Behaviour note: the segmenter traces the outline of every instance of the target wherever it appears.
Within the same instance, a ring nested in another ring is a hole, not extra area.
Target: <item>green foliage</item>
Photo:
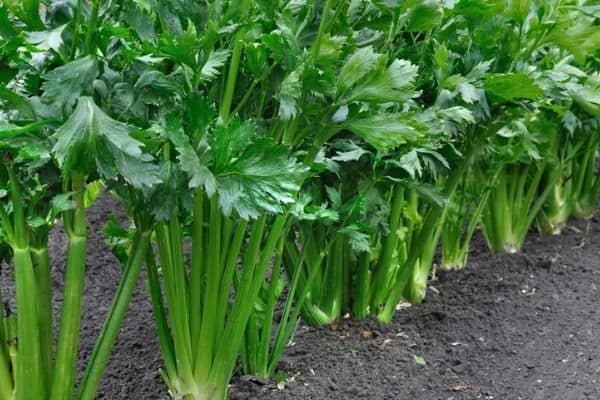
[[[80,97],[74,110],[63,126],[58,129],[55,134],[56,140],[53,151],[58,162],[65,174],[76,172],[89,175],[96,167],[107,180],[115,179],[118,175],[122,176],[136,188],[150,187],[159,182],[158,169],[147,161],[152,160],[141,151],[142,143],[129,136],[134,128],[109,117],[88,97]]]
[[[600,107],[600,13],[593,1],[545,0],[272,1],[200,2],[177,0],[49,2],[8,0],[0,4],[0,199],[0,235],[4,244],[0,257],[14,257],[18,266],[17,319],[8,317],[0,328],[0,339],[11,339],[18,330],[19,343],[0,345],[0,382],[0,400],[93,399],[142,266],[146,265],[164,366],[163,377],[174,396],[223,400],[240,351],[245,371],[271,377],[300,314],[311,324],[328,324],[349,311],[358,319],[370,315],[389,322],[401,298],[418,304],[423,298],[440,236],[445,266],[462,267],[466,262],[470,240],[479,225],[493,251],[517,251],[536,217],[541,228],[555,232],[572,215],[590,217],[600,192],[596,169]],[[75,365],[85,263],[86,213],[104,189],[120,201],[131,220],[127,230],[114,221],[105,230],[123,267],[123,277],[79,388],[75,389]],[[69,238],[64,311],[56,350],[52,338],[51,289],[46,235],[60,218]],[[275,324],[277,301],[285,303],[281,324]],[[8,356],[17,353],[17,369]],[[17,385],[23,378],[38,384]]]

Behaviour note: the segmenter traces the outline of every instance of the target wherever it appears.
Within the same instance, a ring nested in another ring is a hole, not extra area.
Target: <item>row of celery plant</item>
[[[443,42],[451,52],[462,53],[461,46],[477,53],[481,62],[490,62],[489,71],[498,74],[486,76],[483,86],[491,106],[501,107],[504,115],[496,123],[494,140],[475,164],[476,173],[464,182],[461,194],[454,203],[454,216],[444,225],[442,266],[453,268],[465,266],[470,240],[480,218],[484,234],[492,252],[519,252],[527,232],[536,219],[544,230],[558,232],[574,212],[578,197],[585,197],[591,205],[598,197],[594,163],[598,139],[597,122],[594,104],[594,67],[592,63],[599,44],[581,48],[572,47],[577,34],[593,35],[596,18],[583,8],[572,7],[568,2],[546,3],[529,2],[520,9],[509,7],[503,10],[501,2],[496,2],[492,14],[464,8],[459,11],[476,12],[478,22],[467,19],[463,22],[466,34],[464,39],[453,33]],[[466,236],[462,240],[455,234],[468,225]],[[461,209],[455,208],[466,199],[470,199],[469,207]],[[489,37],[496,37],[503,47],[489,41]],[[568,28],[577,25],[578,33]]]
[[[136,229],[123,259],[126,273],[82,383],[81,397],[93,396],[142,263],[146,261],[165,370],[163,374],[173,394],[197,398],[224,398],[241,343],[246,371],[270,375],[301,310],[308,321],[319,325],[334,320],[349,308],[360,318],[370,314],[388,322],[402,296],[416,303],[422,299],[443,222],[458,186],[467,184],[473,161],[498,139],[509,153],[524,143],[525,154],[536,156],[537,147],[523,139],[515,146],[507,126],[522,119],[534,126],[555,98],[548,94],[559,85],[539,88],[545,69],[527,70],[527,64],[540,48],[550,48],[546,28],[530,36],[530,9],[504,12],[505,2],[494,2],[479,19],[463,19],[475,11],[462,1],[455,5],[429,2],[383,5],[326,1],[322,9],[314,3],[268,6],[244,1],[210,7],[166,3],[159,7],[124,2],[121,8],[100,10],[100,2],[71,10],[77,34],[81,34],[80,19],[89,18],[85,46],[94,46],[95,56],[66,62],[81,55],[76,34],[68,50],[56,41],[56,31],[29,38],[65,63],[59,78],[73,84],[66,113],[77,100],[76,110],[55,135],[64,142],[53,151],[62,168],[75,163],[67,153],[86,143],[98,143],[109,157],[96,160],[98,171],[131,215]],[[528,54],[508,51],[493,59],[484,35],[512,37],[518,26],[518,37],[532,41]],[[284,263],[292,286],[271,355],[270,340],[276,301],[282,289],[280,265]],[[497,229],[487,228],[488,237],[509,235],[489,242],[514,245],[514,230],[502,219],[479,206],[474,209],[490,221],[501,221]],[[308,180],[295,208],[273,219],[266,214],[284,212],[307,175],[289,152],[291,148],[320,174]],[[522,210],[527,211],[532,200],[538,209],[544,198],[538,195],[539,172],[534,176]],[[484,163],[484,167],[503,182],[509,182],[516,170]],[[431,71],[440,68],[434,87],[416,70]],[[158,246],[158,257],[146,250],[151,232]],[[494,186],[480,198],[506,199]],[[157,160],[140,153],[139,142],[126,139],[131,132]],[[85,82],[93,83],[95,100],[86,97]],[[516,222],[520,233],[533,222],[529,211],[526,223]],[[523,191],[517,188],[507,191],[516,202]],[[447,162],[441,153],[456,161],[446,176]],[[272,259],[271,279],[263,281]],[[494,18],[509,25],[487,24]],[[115,157],[119,145],[126,158]],[[67,209],[66,222],[77,212]],[[75,162],[90,165],[85,156]],[[528,176],[516,182],[523,188]],[[522,93],[505,98],[519,88]],[[35,117],[49,117],[36,110]],[[398,58],[404,54],[414,63]],[[101,72],[94,66],[99,57]]]
[[[350,150],[346,155],[339,147],[321,155],[324,171],[305,197],[314,198],[313,211],[318,214],[329,211],[327,218],[335,220],[325,226],[321,222],[300,221],[284,248],[285,263],[291,275],[303,268],[302,286],[317,263],[321,271],[309,284],[308,298],[303,303],[303,317],[312,324],[320,325],[332,322],[351,309],[358,318],[371,314],[389,322],[401,297],[416,303],[422,300],[439,234],[461,236],[464,218],[453,218],[443,225],[445,215],[456,208],[455,191],[458,186],[470,184],[472,171],[482,172],[474,181],[484,182],[493,176],[493,182],[478,195],[464,243],[453,243],[458,261],[463,264],[480,214],[483,218],[486,235],[493,250],[519,248],[556,175],[552,175],[544,190],[539,189],[541,176],[551,160],[538,155],[547,138],[537,139],[549,126],[543,113],[558,113],[558,103],[574,93],[555,95],[557,83],[536,83],[556,70],[546,57],[536,58],[538,52],[553,56],[559,46],[549,41],[553,31],[525,21],[530,15],[549,21],[562,11],[532,7],[516,12],[508,2],[497,1],[482,10],[475,10],[462,1],[454,6],[432,3],[371,9],[373,20],[389,19],[395,28],[383,40],[374,29],[366,47],[360,47],[343,62],[329,92],[333,103],[343,107],[333,116],[350,133],[357,133],[352,116],[372,110],[377,114],[368,126],[382,125],[390,121],[377,105],[383,104],[389,112],[409,111],[411,116],[400,120],[411,145],[403,146],[380,139],[372,148],[369,142],[344,144]],[[417,102],[410,100],[416,72],[407,61],[383,62],[390,57],[372,50],[380,46],[384,51],[407,56],[424,70],[425,78],[419,77],[422,94]],[[526,46],[512,46],[497,52],[490,36],[514,43],[517,35]],[[380,198],[379,213],[385,215],[383,222],[369,206],[372,198]],[[443,172],[446,162],[440,152],[455,160],[448,175]],[[359,17],[361,27],[368,24],[368,7]],[[415,180],[415,170],[427,169],[422,165],[435,167]],[[528,166],[531,158],[540,158],[544,164],[538,167]],[[342,175],[336,163],[345,158],[357,167],[344,163]],[[396,171],[385,166],[386,159],[396,166]],[[509,128],[514,125],[523,128],[521,133]],[[369,163],[366,154],[376,149]],[[398,181],[391,186],[384,182],[390,179]],[[452,147],[460,153],[460,157],[453,156]],[[515,163],[523,161],[526,166],[522,169]],[[536,172],[531,178],[527,175],[530,169]],[[419,142],[420,133],[428,139]],[[464,196],[459,189],[456,199]]]
[[[297,281],[303,298],[302,315],[312,324],[321,325],[338,319],[346,310],[354,293],[360,292],[365,301],[371,296],[368,283],[359,288],[371,273],[364,268],[371,263],[378,263],[377,258],[366,253],[382,244],[373,244],[371,238],[378,237],[389,228],[383,217],[392,198],[396,198],[396,218],[401,218],[400,209],[404,207],[403,193],[416,199],[418,191],[429,192],[420,182],[413,181],[412,187],[407,189],[404,181],[393,183],[395,177],[386,177],[387,170],[401,170],[400,162],[413,173],[417,150],[427,154],[433,165],[443,159],[434,151],[445,139],[436,113],[422,109],[412,98],[419,96],[414,88],[417,66],[396,57],[398,50],[394,43],[406,25],[416,32],[428,15],[402,15],[399,21],[394,21],[406,8],[391,5],[376,8],[351,6],[343,2],[327,2],[337,19],[328,24],[337,41],[329,44],[338,56],[317,67],[322,78],[320,88],[308,88],[317,93],[320,109],[329,112],[329,126],[323,131],[336,141],[312,152],[314,161],[313,166],[323,171],[316,180],[309,182],[295,213],[297,222],[284,246],[284,263],[290,277],[300,274]],[[389,275],[397,272],[397,263],[392,259],[395,249],[388,242],[385,256],[379,258],[377,280],[382,287],[378,292],[378,301],[387,300]],[[312,111],[307,107],[299,107],[300,113],[295,119],[301,122],[304,113]],[[381,20],[392,22],[392,27],[381,28]],[[364,272],[362,278],[356,278],[358,268]],[[401,151],[410,153],[399,161]],[[294,77],[295,70],[284,82]],[[394,154],[399,145],[404,148]],[[312,71],[300,70],[307,75]],[[367,305],[357,307],[366,310]],[[306,86],[306,78],[301,83]]]
[[[470,241],[481,215],[485,234],[493,251],[514,251],[520,249],[526,234],[557,180],[558,172],[547,173],[546,181],[541,182],[541,176],[555,164],[555,155],[547,147],[559,130],[554,121],[560,120],[573,106],[594,103],[594,91],[582,89],[593,87],[594,77],[590,77],[575,68],[569,49],[564,47],[557,34],[568,23],[575,20],[592,33],[594,19],[565,12],[565,8],[544,8],[532,3],[517,12],[508,3],[499,1],[491,4],[488,10],[474,10],[461,3],[447,9],[438,4],[429,12],[430,22],[443,9],[438,31],[429,30],[423,37],[423,46],[430,46],[438,87],[434,103],[441,106],[456,105],[470,109],[478,122],[471,140],[459,139],[456,144],[476,147],[475,167],[469,167],[469,157],[464,157],[455,165],[449,179],[441,179],[438,188],[450,198],[460,178],[465,188],[474,181],[480,185],[487,180],[490,184],[478,189],[463,242],[464,219],[459,217],[444,223],[446,239],[454,242],[446,246],[446,264],[465,264]],[[410,249],[411,236],[405,233],[416,228],[412,222],[404,225],[400,235],[387,235],[395,250],[376,249],[375,261],[379,266],[392,255],[401,274],[387,274],[368,266],[368,257],[362,257],[359,268],[350,267],[353,256],[336,245],[331,263],[324,262],[323,279],[314,281],[314,298],[304,304],[306,320],[314,324],[323,324],[339,318],[352,304],[357,305],[353,310],[357,317],[380,313],[385,292],[378,290],[377,282],[385,282],[385,288],[392,290],[380,318],[389,321],[396,303],[403,297],[414,302],[420,301],[428,275],[439,227],[447,210],[451,213],[457,206],[454,198],[447,207],[433,207],[419,233],[419,247]],[[592,201],[597,190],[594,171],[589,167],[593,162],[587,156],[588,186],[584,190],[592,195]],[[511,46],[498,52],[490,37],[500,38]],[[397,214],[392,207],[389,212],[391,232],[396,233]],[[379,296],[371,305],[362,298],[369,290]],[[359,175],[343,178],[343,182],[359,182]],[[297,266],[300,250],[287,263]],[[374,286],[368,286],[369,276],[379,276]],[[300,233],[300,242],[305,243],[310,234]],[[464,18],[466,12],[477,13],[477,18]],[[479,173],[459,175],[462,169]],[[314,260],[319,253],[317,248],[310,251]],[[593,146],[585,149],[588,154],[596,154]],[[409,253],[405,260],[402,256],[408,243]],[[459,190],[456,198],[463,198],[467,194]],[[545,21],[554,21],[551,30]],[[318,243],[328,243],[321,237],[317,238]],[[350,282],[359,282],[359,287],[353,287]],[[362,82],[373,82],[367,78]]]

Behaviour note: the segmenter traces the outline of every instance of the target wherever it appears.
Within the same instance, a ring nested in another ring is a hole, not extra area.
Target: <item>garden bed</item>
[[[476,240],[467,271],[455,273],[439,272],[423,304],[399,310],[392,324],[386,326],[373,321],[356,322],[345,320],[334,328],[316,329],[300,325],[282,361],[282,368],[288,378],[279,385],[247,377],[235,378],[232,390],[232,399],[455,399],[510,399],[579,400],[600,398],[600,340],[597,334],[600,318],[597,305],[600,292],[600,221],[596,219],[589,222],[574,221],[561,236],[549,237],[531,233],[522,254],[490,257],[482,240]],[[148,295],[141,283],[132,302],[101,387],[98,399],[164,399],[168,397],[158,372],[161,364]],[[91,214],[92,234],[90,240],[81,354],[84,359],[88,357],[109,306],[120,275],[120,267],[105,244],[100,230],[106,215],[117,207],[111,199],[104,197]],[[53,265],[62,270],[65,245],[61,232],[55,232],[51,239],[51,254],[58,254]],[[10,291],[5,272],[0,282],[3,292]],[[63,288],[56,286],[55,293],[61,293]],[[63,272],[54,271],[56,278]]]

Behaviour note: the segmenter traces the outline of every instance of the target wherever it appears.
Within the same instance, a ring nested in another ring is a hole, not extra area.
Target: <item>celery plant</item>
[[[578,218],[589,219],[594,213],[600,197],[600,181],[597,169],[597,157],[600,141],[597,134],[591,133],[589,139],[584,142],[584,150],[582,159],[573,162],[573,190],[570,194],[575,200],[573,215]],[[598,122],[596,122],[596,131],[598,131]]]
[[[15,379],[16,397],[33,399],[70,397],[74,387],[74,377],[84,280],[87,224],[85,217],[86,208],[90,206],[96,195],[95,185],[88,186],[81,174],[90,163],[85,157],[95,163],[94,154],[88,152],[83,158],[80,145],[92,138],[101,144],[105,138],[97,136],[105,123],[110,123],[113,129],[126,127],[104,116],[88,98],[82,97],[70,119],[55,132],[56,140],[53,150],[62,168],[63,184],[69,191],[61,192],[61,182],[56,178],[52,181],[52,170],[58,176],[50,160],[47,142],[28,136],[4,139],[3,145],[10,151],[5,152],[4,187],[8,187],[2,214],[3,237],[13,250],[14,257],[17,301],[17,325],[19,342],[28,344],[18,348],[17,374]],[[55,220],[61,213],[69,240],[67,254],[64,302],[55,361],[52,343],[52,323],[50,262],[47,247],[47,235]],[[113,153],[104,153],[109,161],[111,156],[129,157],[130,165],[135,165],[135,154],[119,153],[113,147]],[[142,167],[138,172],[146,174],[141,180],[149,184],[153,178],[151,170]],[[39,376],[37,385],[18,385],[28,380],[28,376]],[[5,125],[2,134],[9,135],[16,130],[15,126]],[[77,172],[71,175],[68,171],[75,161],[78,165]],[[94,122],[94,128],[87,124],[88,118]],[[82,136],[76,138],[71,135],[75,131]],[[118,332],[120,322],[112,329]],[[119,299],[127,298],[121,292]],[[131,138],[128,144],[136,145]],[[41,177],[47,182],[41,185]],[[125,137],[118,138],[127,142]]]
[[[6,199],[1,211],[2,221],[3,238],[11,247],[13,254],[15,273],[14,272],[17,298],[17,313],[16,330],[20,350],[17,353],[15,381],[14,382],[15,398],[19,399],[32,398],[44,399],[48,392],[48,381],[46,373],[42,353],[52,349],[42,349],[41,331],[43,322],[40,316],[37,297],[39,293],[37,287],[32,252],[28,232],[22,185],[10,156],[4,153],[5,165],[3,187],[8,188],[8,198],[11,207],[9,209]],[[31,385],[26,386],[21,383],[31,378],[35,379]],[[45,357],[51,357],[50,353]]]
[[[555,234],[559,234],[569,218],[573,216],[580,218],[589,218],[595,210],[600,194],[600,184],[597,177],[597,154],[600,143],[600,138],[598,130],[600,111],[590,105],[589,96],[594,90],[594,77],[587,78],[583,86],[578,85],[572,88],[576,103],[588,112],[580,112],[576,115],[569,111],[563,117],[561,134],[557,136],[555,148],[559,163],[550,167],[548,174],[552,169],[561,168],[560,176],[553,188],[541,213],[538,222],[542,230]]]
[[[148,260],[149,275],[152,297],[165,365],[164,378],[172,393],[196,399],[222,399],[226,397],[228,382],[234,369],[248,320],[258,297],[268,267],[286,231],[286,215],[280,215],[271,221],[267,213],[279,209],[291,201],[297,186],[292,183],[304,169],[283,152],[284,148],[258,137],[252,125],[232,119],[226,126],[219,122],[209,137],[213,162],[204,171],[214,182],[214,190],[205,184],[196,188],[189,199],[192,206],[187,211],[180,199],[174,199],[172,209],[158,221],[155,231],[162,280],[154,260]],[[183,159],[197,157],[183,126],[179,125],[178,131],[170,131],[173,153],[166,142],[163,153],[169,159],[178,154],[182,164],[171,164],[186,171]],[[187,241],[192,244],[188,258],[183,244]],[[167,195],[183,193],[183,189],[176,189]],[[191,180],[185,179],[182,187],[187,187]],[[194,168],[201,168],[202,164],[198,161]],[[243,128],[247,135],[239,136]]]
[[[470,244],[474,234],[480,222],[481,216],[487,204],[487,201],[492,185],[484,185],[483,183],[471,180],[472,173],[469,171],[465,175],[455,194],[450,200],[446,218],[443,224],[441,235],[441,261],[440,268],[448,270],[459,270],[465,268],[467,264],[470,248]],[[494,173],[492,175],[491,183],[495,181]]]
[[[597,135],[590,132],[586,138],[577,137],[569,138],[563,142],[563,146],[559,152],[559,163],[548,168],[547,175],[556,168],[560,168],[561,174],[554,185],[538,218],[538,223],[543,231],[553,234],[559,234],[571,216],[575,216],[586,219],[593,211],[597,202],[600,188],[596,182],[596,168],[595,163],[599,142]]]
[[[132,45],[142,52],[151,49],[170,61],[157,67],[152,60],[145,62],[136,73],[137,86],[153,96],[136,98],[149,123],[144,138],[159,162],[163,183],[149,199],[155,225],[152,231],[158,253],[146,257],[153,306],[164,364],[163,377],[173,396],[197,399],[226,399],[229,380],[235,368],[247,324],[256,303],[268,268],[288,228],[286,209],[293,201],[305,169],[295,159],[287,147],[277,144],[264,133],[259,120],[253,120],[255,106],[262,110],[268,98],[259,101],[239,94],[242,88],[252,91],[267,76],[266,71],[249,70],[243,57],[247,39],[252,39],[252,32],[246,32],[244,25],[254,17],[255,9],[246,2],[236,2],[206,10],[212,19],[208,22],[201,19],[190,20],[185,12],[174,10],[177,16],[153,15],[147,17],[164,23],[161,35],[169,44],[159,46],[145,37],[132,40]],[[122,117],[134,121],[140,118],[133,106],[122,109]],[[232,32],[226,26],[234,15],[243,24]],[[174,18],[187,25],[185,33],[171,28]],[[223,32],[216,34],[217,24],[223,24]],[[247,73],[258,74],[249,83]],[[232,114],[234,104],[239,115]]]
[[[106,28],[101,22],[110,15],[99,16],[100,1],[93,1],[89,7],[80,3],[73,14],[61,12],[60,7],[47,10],[41,25],[34,26],[32,15],[39,14],[39,2],[31,1],[26,9],[0,7],[3,27],[1,36],[12,42],[12,46],[1,46],[3,75],[6,85],[0,92],[2,103],[0,129],[3,157],[2,184],[4,192],[2,208],[2,237],[12,247],[15,272],[17,306],[16,313],[17,346],[9,350],[17,356],[11,363],[17,369],[12,381],[15,399],[49,399],[92,398],[96,395],[92,390],[85,396],[76,396],[76,366],[87,249],[87,208],[92,205],[99,192],[99,178],[109,181],[120,177],[133,187],[147,189],[158,182],[157,168],[149,163],[149,156],[142,154],[141,143],[130,136],[133,127],[110,117],[89,95],[95,95],[105,77],[100,67],[107,51],[95,41],[97,32]],[[58,331],[55,337],[52,327],[52,284],[47,243],[48,232],[60,216],[68,238],[62,309]],[[132,283],[119,291],[115,300],[121,307],[107,319],[108,330],[115,337],[133,289]],[[101,372],[105,364],[94,356],[87,367]],[[112,342],[102,348],[102,357],[107,358],[112,346]],[[69,31],[68,42],[63,41],[63,31]],[[4,63],[5,58],[22,61],[15,63]]]

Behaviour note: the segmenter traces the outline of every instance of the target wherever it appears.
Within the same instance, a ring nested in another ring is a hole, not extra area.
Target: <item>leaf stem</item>
[[[75,193],[73,197],[76,205],[76,209],[64,212],[71,217],[64,221],[70,221],[70,226],[64,226],[68,236],[67,260],[65,268],[65,281],[63,306],[60,324],[56,361],[56,369],[52,385],[50,400],[60,400],[71,399],[74,387],[81,317],[87,249],[87,223],[85,213],[84,195],[85,187],[85,176],[79,173],[74,173],[71,177],[71,188]]]
[[[321,20],[319,26],[317,36],[313,44],[311,51],[311,57],[315,63],[319,54],[322,40],[325,33],[327,23],[329,14],[333,4],[333,0],[326,0],[324,6],[321,16]]]
[[[100,5],[100,0],[92,0],[92,6],[90,14],[90,18],[88,24],[88,30],[85,43],[86,45],[86,49],[88,54],[93,54],[95,49],[94,37],[97,24]]]
[[[143,230],[139,231],[133,245],[133,253],[131,254],[120,282],[108,316],[104,324],[98,340],[93,351],[81,384],[79,400],[91,400],[95,399],[98,386],[112,349],[119,332],[137,283],[141,268],[146,258],[146,252],[148,251],[150,240],[150,231],[139,228]]]

